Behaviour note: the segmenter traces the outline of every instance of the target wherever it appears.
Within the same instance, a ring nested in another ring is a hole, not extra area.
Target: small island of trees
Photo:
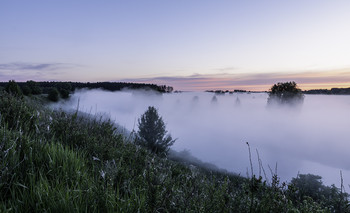
[[[298,105],[302,104],[304,99],[304,95],[301,90],[297,86],[297,85],[293,80],[292,82],[288,82],[282,83],[280,82],[272,86],[269,92],[269,96],[267,102],[269,106],[276,105]]]

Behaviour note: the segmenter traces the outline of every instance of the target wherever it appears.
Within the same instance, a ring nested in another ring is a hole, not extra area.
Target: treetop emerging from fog
[[[279,83],[273,85],[270,90],[268,100],[268,105],[279,104],[286,105],[297,105],[303,103],[304,97],[303,93],[302,93],[301,89],[298,88],[296,83],[293,81],[291,82],[287,82],[283,83],[279,82]]]

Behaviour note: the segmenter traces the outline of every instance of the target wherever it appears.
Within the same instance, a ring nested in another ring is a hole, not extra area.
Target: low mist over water
[[[82,90],[75,93],[68,102],[60,103],[60,106],[66,109],[76,109],[79,101],[79,110],[93,114],[106,113],[115,121],[130,130],[137,129],[137,120],[146,110],[148,106],[155,106],[165,122],[168,131],[174,138],[178,138],[172,148],[178,151],[189,150],[193,156],[233,172],[246,176],[249,165],[249,156],[246,141],[250,143],[255,174],[259,176],[259,169],[256,151],[257,149],[268,177],[271,177],[269,166],[274,170],[277,162],[277,172],[282,180],[288,180],[300,173],[310,173],[322,176],[326,185],[334,184],[340,188],[340,170],[342,170],[346,188],[350,178],[350,96],[306,95],[302,107],[298,109],[292,109],[287,107],[271,108],[266,107],[268,93],[239,93],[220,95],[216,95],[216,101],[213,93],[176,93],[159,95],[151,92],[130,91],[116,92],[109,92],[98,90]]]

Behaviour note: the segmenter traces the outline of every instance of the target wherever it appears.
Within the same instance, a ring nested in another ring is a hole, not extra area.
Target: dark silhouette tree
[[[279,83],[273,85],[270,90],[268,100],[268,105],[276,104],[280,104],[284,105],[288,104],[290,105],[294,105],[303,103],[304,98],[304,94],[302,93],[301,89],[298,88],[296,83],[294,81],[292,82],[287,82],[283,83],[279,82]]]
[[[26,85],[25,85],[21,87],[22,91],[25,96],[28,96],[32,94],[32,92],[30,88]]]
[[[173,140],[170,134],[168,134],[164,123],[162,117],[159,116],[157,109],[152,106],[151,105],[148,109],[141,117],[138,121],[138,125],[139,129],[136,139],[136,143],[143,146],[147,148],[153,152],[161,156],[165,156],[168,154],[170,147],[174,144],[175,140]]]
[[[298,200],[303,200],[304,196],[308,196],[314,199],[315,200],[319,200],[321,195],[321,192],[323,192],[325,187],[324,186],[321,181],[322,177],[317,175],[309,174],[299,174],[297,178],[292,178],[291,183],[297,189],[294,195],[296,196]]]
[[[57,88],[54,87],[50,89],[48,94],[48,98],[50,101],[57,102],[59,99],[59,93],[57,89]]]
[[[6,86],[5,89],[5,91],[9,93],[10,94],[17,96],[22,96],[22,92],[19,86],[14,80],[10,80]]]
[[[59,82],[54,86],[59,89],[58,90],[62,98],[65,99],[69,98],[70,91],[72,90],[72,86],[71,83],[67,82]]]
[[[27,80],[26,84],[30,89],[31,90],[31,94],[36,95],[37,95],[42,93],[42,89],[40,87],[39,83],[32,80],[28,81]]]
[[[65,99],[69,98],[69,91],[65,89],[60,89],[59,91],[62,98]]]

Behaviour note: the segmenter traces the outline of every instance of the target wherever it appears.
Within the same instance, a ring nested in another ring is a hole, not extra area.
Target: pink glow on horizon
[[[333,71],[315,72],[291,73],[287,74],[275,73],[247,74],[239,74],[207,75],[203,75],[184,77],[163,77],[139,79],[128,79],[128,81],[136,82],[149,83],[172,86],[175,90],[190,91],[219,90],[232,90],[263,91],[268,91],[272,85],[278,82],[295,81],[301,90],[320,89],[330,89],[335,87],[342,88],[350,87],[350,69],[342,69]]]

